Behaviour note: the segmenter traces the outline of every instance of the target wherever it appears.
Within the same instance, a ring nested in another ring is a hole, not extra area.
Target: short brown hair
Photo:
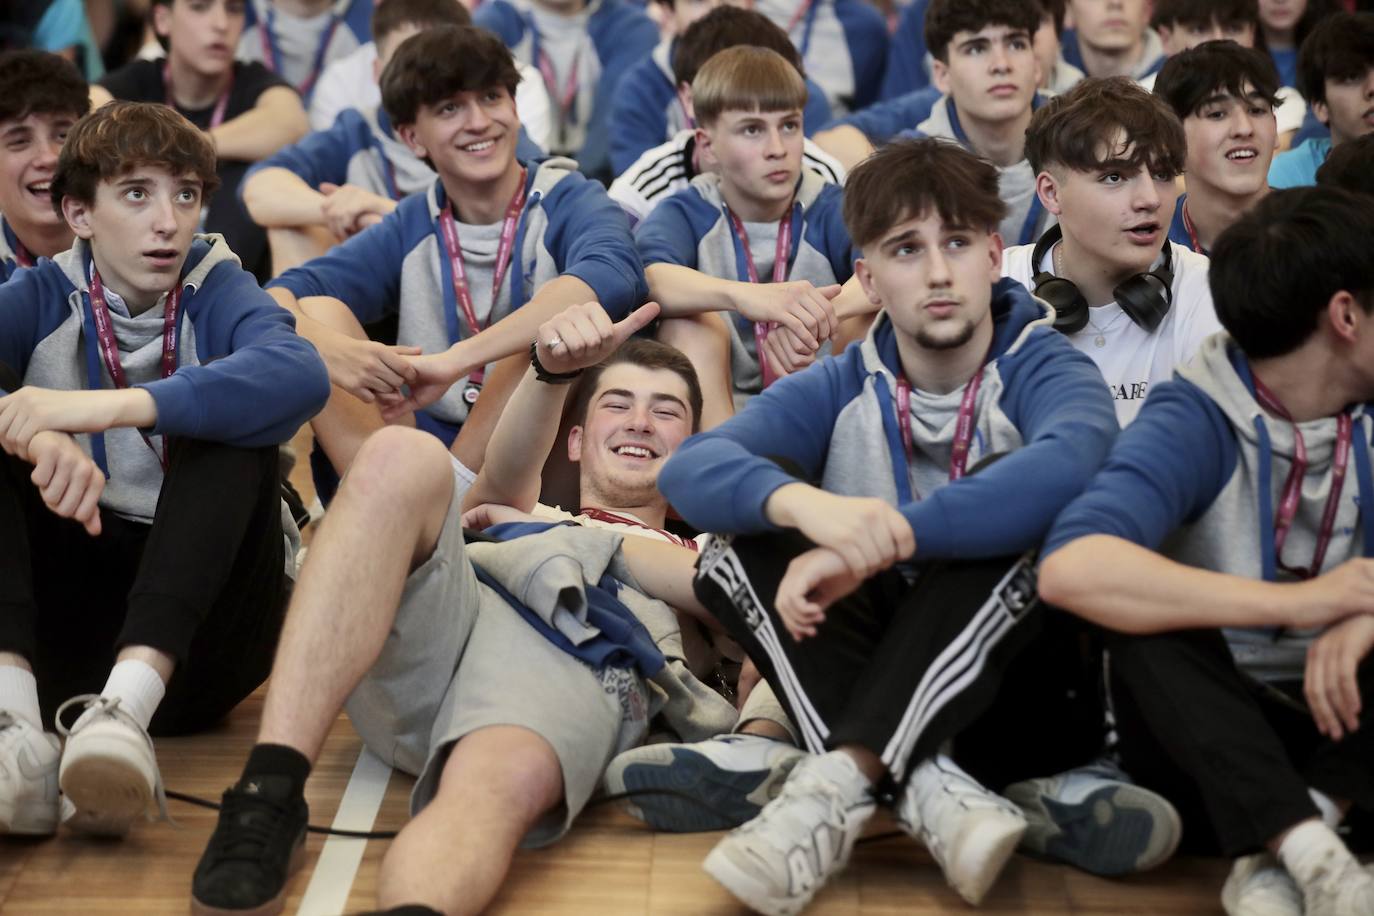
[[[55,54],[31,49],[0,52],[0,121],[22,120],[34,113],[53,115],[67,114],[79,119],[91,109],[87,83],[71,62]]]
[[[383,72],[380,81],[383,108],[393,124],[413,124],[421,107],[434,104],[459,92],[478,91],[502,85],[513,98],[521,77],[510,52],[500,38],[490,31],[470,25],[442,25],[426,29],[403,42]]]
[[[688,406],[691,411],[691,428],[694,433],[700,429],[703,400],[702,390],[695,368],[689,359],[677,348],[652,339],[635,337],[628,340],[606,359],[586,371],[578,381],[572,414],[578,425],[585,425],[591,401],[604,371],[614,365],[629,364],[652,370],[667,370],[681,376],[688,390]]]
[[[1183,172],[1186,155],[1186,142],[1182,123],[1166,102],[1125,77],[1085,79],[1063,95],[1054,97],[1036,111],[1026,132],[1025,155],[1037,173],[1058,165],[1081,173],[1111,168],[1149,169],[1153,173],[1173,178]]]
[[[922,217],[933,209],[945,224],[995,232],[1008,209],[999,195],[999,174],[995,167],[950,141],[929,138],[895,141],[879,149],[851,171],[844,190],[843,217],[853,243],[861,249],[880,240],[886,233],[905,220]]]
[[[139,167],[160,166],[177,176],[190,174],[202,183],[202,197],[208,198],[219,185],[215,150],[208,137],[174,109],[159,103],[117,101],[110,102],[79,120],[72,128],[62,147],[51,186],[51,196],[55,211],[61,216],[63,197],[69,197],[89,205],[94,203],[98,184],[121,176]]]
[[[723,4],[713,9],[686,29],[672,51],[672,65],[675,84],[690,86],[704,63],[721,51],[740,45],[749,45],[773,50],[779,53],[801,73],[805,74],[801,56],[784,31],[760,12]]]
[[[725,111],[746,111],[773,112],[804,109],[809,94],[804,79],[796,67],[775,51],[751,46],[735,46],[715,54],[702,67],[692,82],[692,99],[697,124],[710,127]]]
[[[425,29],[442,24],[471,25],[471,15],[465,6],[457,0],[386,0],[375,5],[371,20],[371,32],[374,42],[380,45],[389,35],[407,25]]]

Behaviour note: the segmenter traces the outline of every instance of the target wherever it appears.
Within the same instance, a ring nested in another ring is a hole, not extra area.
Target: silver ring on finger
[[[563,342],[559,336],[553,336],[548,343],[549,350],[554,350],[563,345]]]

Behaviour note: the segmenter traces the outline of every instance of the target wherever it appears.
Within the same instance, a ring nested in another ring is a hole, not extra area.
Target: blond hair
[[[804,109],[808,92],[804,79],[793,64],[775,51],[755,46],[734,46],[713,55],[699,70],[692,83],[692,97],[696,120],[701,126],[711,126],[725,111],[772,112]]]

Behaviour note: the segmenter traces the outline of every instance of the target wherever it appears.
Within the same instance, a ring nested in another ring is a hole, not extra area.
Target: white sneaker
[[[659,831],[693,832],[729,829],[751,821],[771,799],[777,797],[793,768],[808,754],[785,742],[754,735],[730,734],[694,743],[663,743],[636,747],[613,758],[604,776],[605,792],[614,795],[630,793],[633,797],[625,801],[629,813]]]
[[[60,755],[60,741],[56,735],[45,733],[25,719],[0,710],[0,834],[49,835],[57,831],[59,802],[58,785],[58,763]]]
[[[911,775],[895,811],[899,825],[909,834],[923,842],[942,869],[948,883],[970,904],[977,905],[999,876],[1027,828],[1026,818],[1016,806],[982,786],[945,755],[941,754],[924,760]]]
[[[1145,871],[1170,859],[1181,838],[1182,822],[1174,806],[1158,794],[1133,784],[1119,768],[1099,763],[1045,778],[1024,781],[1007,787],[1004,794],[1023,811],[1030,825],[1020,844],[1024,850],[1066,862],[1091,873],[1110,877]]]
[[[1222,891],[1221,900],[1223,908],[1229,916],[1304,916],[1303,894],[1290,874],[1271,853],[1265,852],[1236,859]]]
[[[1351,856],[1346,856],[1340,864],[1318,872],[1317,877],[1303,888],[1304,912],[1307,916],[1369,916],[1374,913],[1374,875]]]
[[[829,877],[843,870],[866,823],[876,808],[869,783],[849,756],[839,751],[809,756],[796,765],[778,797],[766,805],[755,819],[731,832],[714,847],[703,863],[704,870],[754,911],[771,916],[787,916],[801,912]]]
[[[68,735],[59,770],[60,788],[71,804],[63,822],[74,830],[104,836],[123,836],[137,819],[151,818],[155,809],[167,820],[165,797],[152,743],[146,731],[128,714],[119,707],[119,701],[95,695],[85,695],[71,698],[58,709],[58,729]],[[68,707],[83,702],[87,709],[68,732],[61,724],[62,714]]]

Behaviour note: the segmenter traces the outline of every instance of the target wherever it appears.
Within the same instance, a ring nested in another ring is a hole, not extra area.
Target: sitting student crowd
[[[257,735],[189,883],[194,914],[279,913],[307,842],[306,783],[341,709],[381,760],[415,777],[409,820],[388,848],[376,889],[380,912],[479,913],[497,897],[517,849],[557,842],[597,794],[627,792],[626,811],[657,831],[725,830],[702,866],[755,913],[798,914],[842,869],[879,806],[928,851],[956,894],[978,906],[1018,850],[1109,878],[1156,869],[1178,851],[1233,859],[1220,901],[1229,916],[1372,916],[1374,872],[1355,857],[1374,846],[1374,469],[1374,13],[1315,11],[1285,77],[1256,0],[1160,0],[1117,0],[918,0],[889,25],[864,0],[770,0],[754,9],[676,0],[660,25],[625,0],[487,0],[473,17],[454,0],[156,0],[150,19],[166,58],[133,62],[93,88],[61,57],[32,49],[0,53],[0,834],[121,836],[168,810],[153,737],[205,731],[266,683]],[[307,560],[287,497],[288,442],[308,427],[318,501]]]

